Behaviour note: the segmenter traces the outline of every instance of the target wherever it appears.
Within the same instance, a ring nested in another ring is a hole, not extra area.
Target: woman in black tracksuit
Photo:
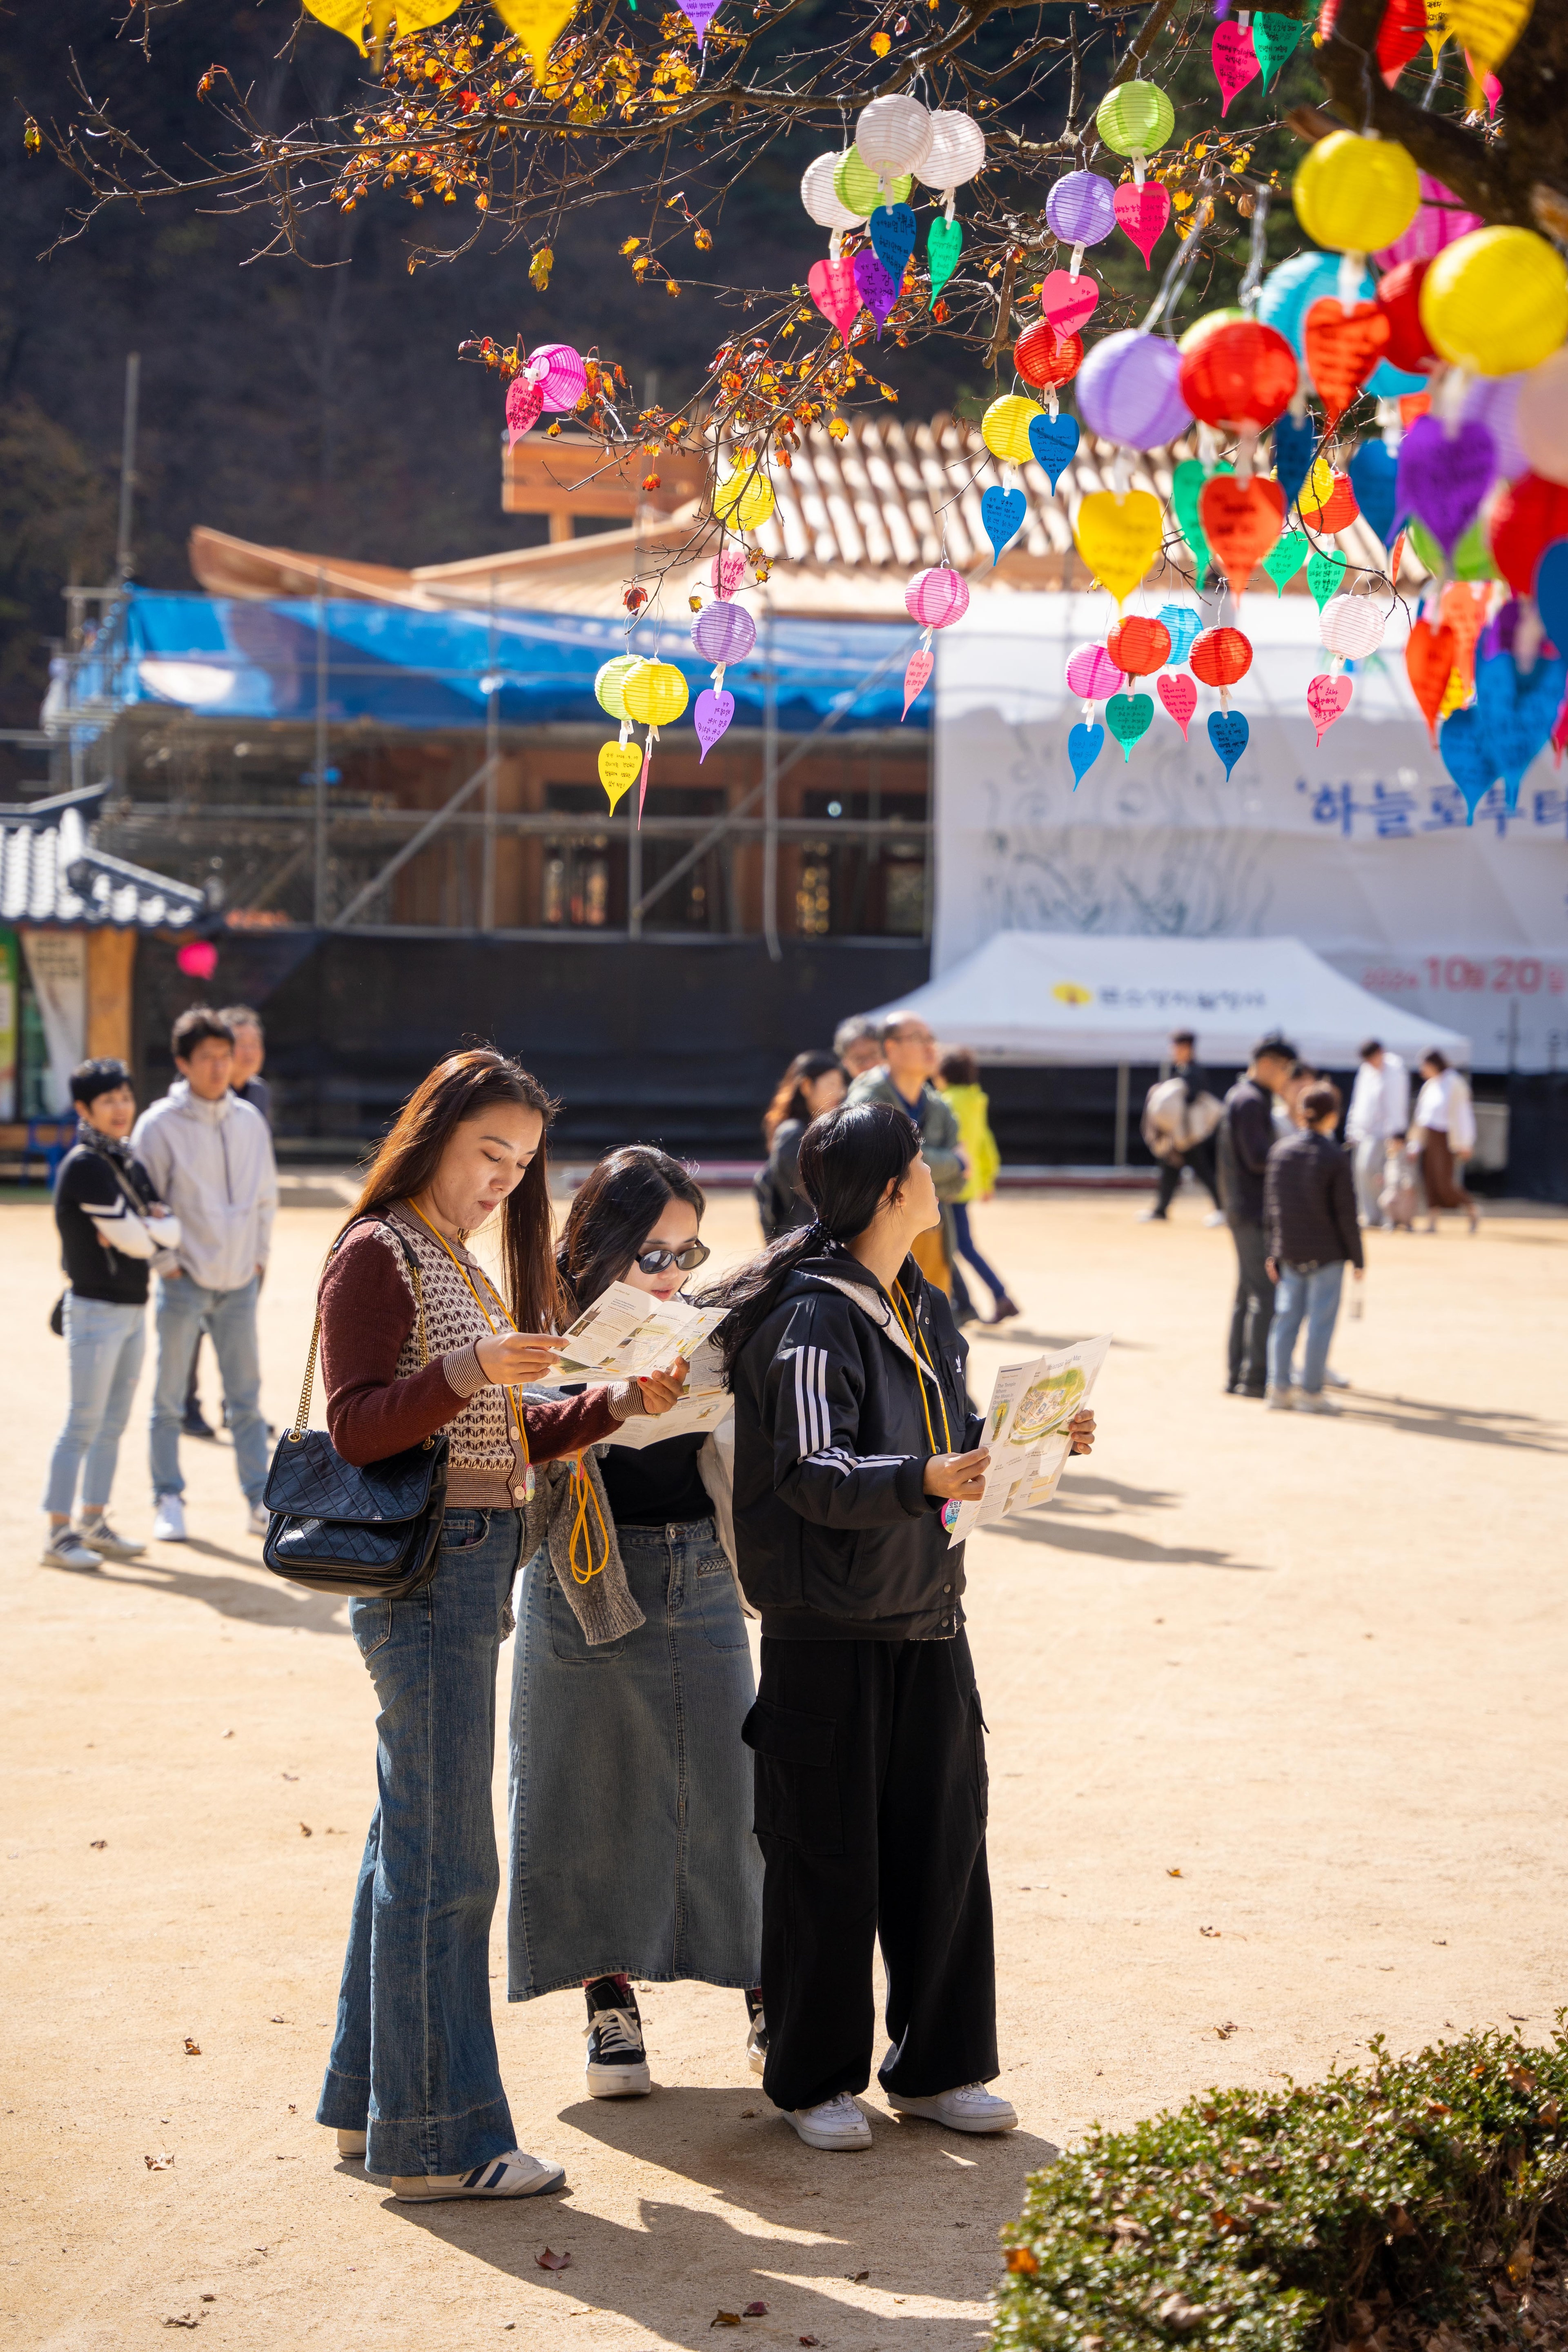
[[[799,1176],[816,1222],[779,1240],[719,1293],[735,1309],[719,1335],[736,1405],[733,1506],[741,1584],[763,1618],[760,1693],[742,1731],[755,1756],[755,1825],[763,1853],[763,1992],[769,2045],[763,2087],[809,2145],[839,2150],[870,2145],[869,2126],[854,2096],[869,2080],[875,2023],[870,1969],[879,1933],[887,1973],[889,2049],[878,2076],[894,2110],[976,2133],[1012,2129],[1016,2113],[982,2086],[998,2073],[983,1720],[963,1617],[963,1549],[949,1549],[944,1507],[983,1494],[986,1461],[963,1377],[967,1349],[944,1297],[923,1281],[909,1249],[941,1214],[913,1121],[889,1106],[861,1103],[816,1119],[802,1142]],[[1075,1451],[1092,1444],[1092,1417],[1083,1415]]]

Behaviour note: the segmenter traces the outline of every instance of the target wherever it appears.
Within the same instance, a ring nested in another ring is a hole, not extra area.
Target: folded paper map
[[[961,1543],[976,1528],[1050,1502],[1071,1449],[1066,1427],[1088,1401],[1111,1342],[1108,1335],[1002,1368],[996,1376],[980,1441],[991,1453],[984,1499],[962,1504],[951,1522],[950,1544]]]
[[[551,1377],[553,1385],[578,1381],[585,1371],[602,1380],[618,1379],[667,1368],[679,1356],[689,1361],[698,1346],[723,1321],[726,1308],[694,1308],[678,1297],[662,1300],[623,1282],[615,1282],[563,1332],[564,1353]]]

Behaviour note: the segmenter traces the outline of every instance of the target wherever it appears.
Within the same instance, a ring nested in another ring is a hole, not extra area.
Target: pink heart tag
[[[1075,280],[1067,270],[1058,269],[1049,273],[1042,283],[1040,299],[1043,316],[1063,334],[1078,331],[1094,312],[1100,290],[1095,278],[1084,271]]]
[[[746,558],[741,551],[726,551],[716,556],[710,568],[710,584],[721,597],[729,598],[741,584],[744,576]]]
[[[1172,203],[1167,188],[1156,180],[1146,180],[1141,187],[1131,181],[1118,185],[1113,194],[1113,208],[1118,222],[1144,258],[1146,269],[1150,267],[1152,249],[1169,221]]]
[[[1227,19],[1215,28],[1211,46],[1212,65],[1223,95],[1222,120],[1234,98],[1261,71],[1250,27]]]
[[[694,730],[702,747],[699,764],[727,730],[732,720],[735,707],[733,695],[727,689],[705,688],[697,698],[693,713]]]
[[[854,260],[825,258],[813,264],[808,273],[808,287],[814,305],[847,343],[862,305],[862,296],[858,283]]]
[[[1156,690],[1162,703],[1174,721],[1180,726],[1184,740],[1188,740],[1188,725],[1195,709],[1196,688],[1192,677],[1181,673],[1162,672],[1156,679]]]
[[[905,699],[901,720],[931,677],[934,667],[934,654],[931,649],[918,649],[910,656],[906,669],[904,682]]]
[[[1102,701],[1120,690],[1123,682],[1122,675],[1102,645],[1091,644],[1077,647],[1068,658],[1066,673],[1066,680],[1070,693],[1083,702]]]
[[[507,393],[505,409],[509,448],[514,446],[517,439],[523,436],[542,412],[542,391],[539,383],[521,373],[512,378]]]
[[[1311,679],[1307,689],[1308,710],[1316,729],[1317,741],[1321,744],[1325,732],[1344,712],[1351,701],[1353,689],[1349,677],[1321,674]]]

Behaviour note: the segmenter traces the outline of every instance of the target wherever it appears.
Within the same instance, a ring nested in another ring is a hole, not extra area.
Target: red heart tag
[[[1455,630],[1445,622],[1435,626],[1423,616],[1412,625],[1405,650],[1405,667],[1410,684],[1427,724],[1433,745],[1436,746],[1438,713],[1456,662],[1458,648]]]
[[[1199,498],[1199,519],[1205,540],[1224,571],[1234,594],[1239,597],[1248,584],[1253,571],[1281,534],[1285,510],[1284,492],[1277,482],[1255,476],[1244,482],[1224,474],[1212,477],[1204,486]]]
[[[1306,311],[1304,346],[1307,366],[1322,404],[1331,428],[1336,425],[1384,352],[1389,340],[1391,321],[1374,302],[1359,302],[1347,312],[1335,296],[1314,301]]]
[[[1078,331],[1093,313],[1099,299],[1100,289],[1096,278],[1085,272],[1073,278],[1067,270],[1058,269],[1048,273],[1042,284],[1040,297],[1042,315],[1063,335]]]
[[[1193,679],[1180,672],[1162,672],[1156,682],[1156,691],[1163,705],[1181,729],[1185,741],[1189,724],[1196,705],[1196,689]]]

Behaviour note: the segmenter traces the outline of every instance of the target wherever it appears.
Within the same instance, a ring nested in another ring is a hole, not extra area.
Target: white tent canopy
[[[1296,938],[1123,937],[1013,930],[1001,933],[913,994],[877,1009],[876,1018],[904,1009],[920,1014],[944,1043],[966,1045],[984,1061],[1030,1064],[1117,1065],[1162,1063],[1173,1028],[1193,1029],[1205,1062],[1241,1065],[1258,1038],[1276,1032],[1292,1042],[1304,1059],[1324,1067],[1352,1067],[1364,1041],[1374,1037],[1413,1063],[1435,1046],[1452,1061],[1469,1062],[1470,1040],[1456,1032],[1418,1020],[1346,979]]]

